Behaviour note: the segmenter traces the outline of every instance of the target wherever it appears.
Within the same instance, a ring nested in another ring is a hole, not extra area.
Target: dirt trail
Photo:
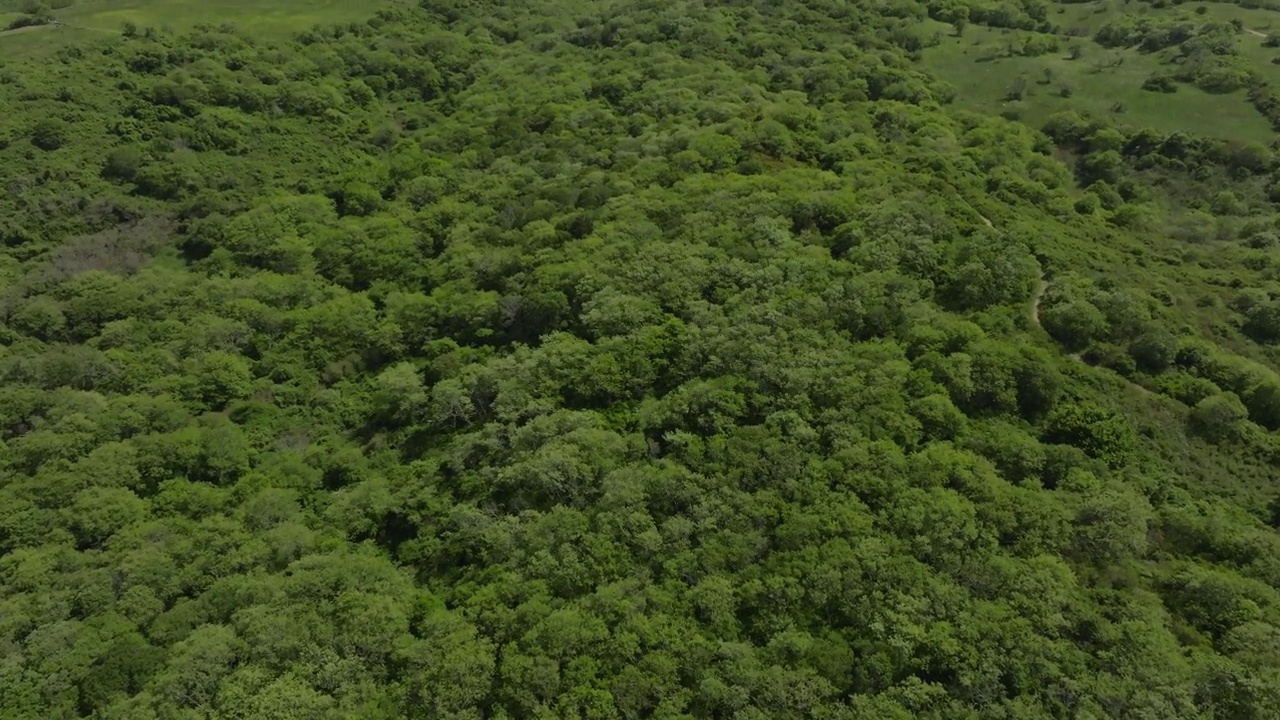
[[[1032,297],[1032,317],[1035,324],[1043,329],[1040,317],[1040,308],[1044,294],[1049,286],[1049,282],[1045,279],[1044,275],[1041,275]]]
[[[1039,278],[1037,286],[1032,296],[1031,309],[1032,318],[1036,325],[1043,330],[1040,314],[1040,310],[1044,295],[1050,284],[1043,274]],[[1077,361],[1083,363],[1085,362],[1080,353],[1068,353],[1068,356]]]
[[[1268,34],[1262,32],[1254,29],[1246,28],[1245,31],[1246,32],[1257,37],[1265,38],[1268,37]]]

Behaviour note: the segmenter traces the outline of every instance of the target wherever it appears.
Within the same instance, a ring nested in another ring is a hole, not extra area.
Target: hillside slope
[[[916,4],[607,2],[429,0],[277,43],[206,25],[179,36],[145,27],[60,49],[53,61],[0,66],[0,157],[7,179],[0,216],[0,718],[1280,718],[1280,540],[1272,507],[1280,409],[1272,150],[1057,115],[1045,131],[955,108],[953,93],[911,60]]]

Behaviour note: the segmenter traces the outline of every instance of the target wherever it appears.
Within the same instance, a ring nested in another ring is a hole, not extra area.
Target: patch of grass
[[[1156,8],[1143,4],[1134,4],[1132,13],[1154,17],[1185,17],[1196,22],[1226,22],[1239,21],[1244,29],[1239,36],[1238,45],[1241,56],[1249,60],[1252,67],[1260,72],[1272,83],[1280,83],[1280,65],[1273,65],[1271,60],[1280,56],[1280,48],[1270,48],[1263,46],[1266,36],[1273,33],[1280,34],[1280,19],[1275,12],[1259,8],[1251,9],[1228,3],[1199,3],[1163,8]],[[1105,12],[1095,14],[1084,11],[1090,20],[1080,24],[1089,27],[1092,32],[1125,11],[1121,5],[1108,5]],[[1203,15],[1196,10],[1204,6]]]
[[[1119,124],[1150,127],[1165,132],[1180,131],[1268,144],[1275,136],[1267,121],[1251,106],[1244,91],[1214,95],[1180,82],[1173,94],[1142,90],[1143,83],[1154,74],[1169,72],[1160,55],[1129,48],[1106,49],[1092,40],[1099,28],[1125,14],[1154,17],[1184,17],[1198,23],[1237,20],[1256,33],[1242,32],[1239,38],[1240,53],[1251,66],[1273,82],[1280,83],[1280,65],[1271,64],[1272,57],[1280,57],[1280,49],[1263,47],[1264,35],[1274,26],[1280,30],[1273,13],[1223,4],[1207,4],[1204,14],[1195,14],[1193,6],[1158,8],[1139,3],[1108,2],[1086,5],[1062,5],[1049,16],[1062,33],[1055,35],[1061,50],[1037,57],[1009,56],[1003,50],[1011,43],[1016,45],[1038,33],[970,25],[961,37],[953,36],[950,26],[929,21],[925,34],[942,33],[942,43],[923,51],[923,64],[932,72],[957,88],[957,103],[973,110],[1016,118],[1038,128],[1055,112],[1074,110],[1109,117]],[[1072,60],[1071,46],[1079,46],[1081,55]]]
[[[79,0],[67,7],[53,11],[61,26],[44,26],[24,32],[0,33],[0,57],[10,60],[31,59],[38,60],[51,55],[61,48],[101,36],[105,33],[118,34],[127,22],[141,28],[151,27],[182,31],[197,25],[231,23],[258,37],[285,37],[318,24],[333,24],[367,19],[379,7],[399,3],[405,0],[221,0],[213,3],[197,0]],[[14,2],[0,4],[0,10],[18,10]],[[0,14],[0,20],[12,19],[9,13]]]

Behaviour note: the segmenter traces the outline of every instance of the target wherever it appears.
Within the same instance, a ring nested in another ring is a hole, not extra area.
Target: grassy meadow
[[[1086,112],[1124,124],[1148,127],[1164,132],[1183,131],[1199,135],[1268,143],[1276,136],[1267,121],[1250,106],[1245,90],[1216,95],[1182,82],[1173,94],[1142,90],[1142,83],[1154,73],[1168,70],[1167,52],[1145,53],[1135,48],[1106,48],[1092,40],[1099,28],[1123,15],[1182,18],[1198,23],[1239,20],[1244,28],[1237,38],[1239,55],[1272,83],[1280,82],[1280,65],[1272,64],[1272,59],[1280,56],[1280,49],[1263,46],[1269,30],[1280,27],[1274,12],[1225,4],[1207,4],[1202,14],[1192,4],[1159,9],[1143,3],[1103,2],[1065,5],[1050,13],[1050,21],[1062,28],[1057,51],[1034,57],[1011,54],[1006,50],[1038,32],[970,25],[958,37],[949,25],[928,20],[923,34],[939,37],[941,42],[922,51],[925,68],[957,89],[956,103],[977,111],[1016,117],[1037,128],[1052,114],[1066,110]],[[1011,99],[1016,87],[1023,88],[1021,100]]]
[[[219,0],[212,2],[197,0],[76,0],[65,7],[53,9],[53,14],[61,25],[47,25],[0,32],[0,57],[8,60],[37,59],[47,56],[62,48],[109,34],[118,34],[126,23],[132,23],[140,28],[153,27],[164,30],[181,31],[196,25],[231,23],[257,37],[268,38],[283,37],[314,26],[363,20],[380,6],[394,4],[404,0]],[[0,1],[0,27],[7,27],[11,21],[21,15],[24,0]]]

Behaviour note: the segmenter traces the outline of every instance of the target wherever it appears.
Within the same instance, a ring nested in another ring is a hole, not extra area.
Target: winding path
[[[1046,292],[1051,284],[1042,270],[1031,298],[1030,307],[1031,317],[1036,326],[1047,333],[1043,326],[1041,318],[1041,306]],[[1114,375],[1136,390],[1141,394],[1151,397],[1160,397],[1160,395],[1138,384],[1118,373],[1113,372]],[[1069,357],[1087,367],[1095,367],[1086,362],[1081,353],[1064,353]],[[979,212],[979,218],[989,228],[996,229],[991,220]],[[1249,30],[1253,33],[1261,35],[1255,31]]]
[[[1040,310],[1044,295],[1050,284],[1042,272],[1039,278],[1037,286],[1033,294],[1031,304],[1031,313],[1034,323],[1042,330],[1044,330],[1040,315]],[[1066,353],[1071,358],[1087,365],[1080,353]]]
[[[1043,329],[1040,317],[1040,308],[1044,295],[1050,284],[1042,273],[1039,278],[1037,286],[1033,294],[1031,306],[1032,314],[1032,318],[1036,325]]]

